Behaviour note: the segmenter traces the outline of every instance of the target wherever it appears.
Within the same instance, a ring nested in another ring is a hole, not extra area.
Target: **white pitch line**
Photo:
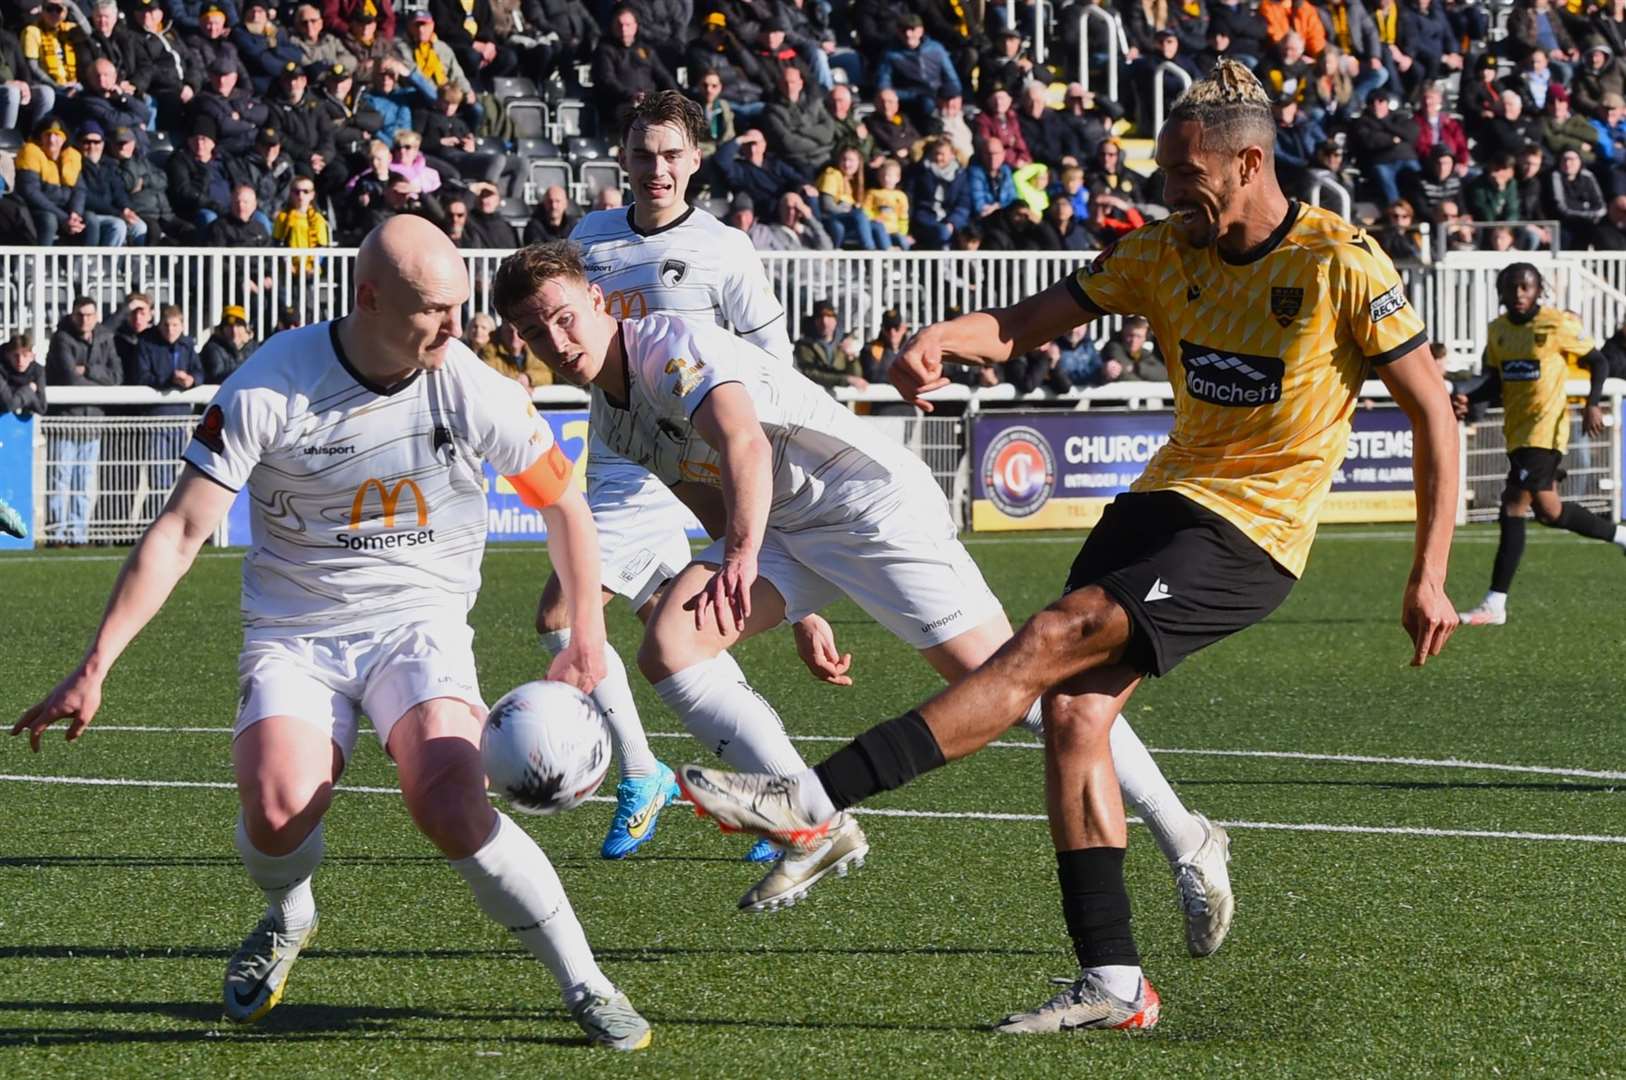
[[[1415,757],[1258,750],[1242,750],[1152,747],[1149,752],[1157,755],[1270,759],[1356,764],[1393,765],[1554,776],[1612,781],[1626,781],[1626,771],[1594,770],[1560,767],[1494,763],[1461,759],[1435,759]],[[93,725],[88,732],[158,734],[229,734],[232,729],[220,726],[173,727],[132,725]],[[845,743],[851,741],[851,736],[809,735],[791,735],[792,742],[819,743]],[[1041,743],[1019,740],[995,740],[986,747],[1008,749],[1041,750]],[[682,732],[648,732],[646,738],[685,739],[692,737]]]
[[[1217,822],[1225,827],[1248,830],[1443,838],[1496,839],[1626,845],[1626,835],[1541,833],[1520,831],[1453,829],[1425,827],[1345,825],[1318,823],[1290,823],[1227,820]],[[152,780],[0,774],[0,782],[33,783],[46,785],[175,789],[235,790],[235,784],[223,782]],[[929,820],[956,820],[1035,823],[1047,821],[1045,815],[993,812],[959,811],[931,811],[879,808],[853,808],[855,813],[868,816]],[[400,794],[397,788],[341,785],[337,791],[365,794]],[[605,796],[593,796],[584,801],[611,804],[615,799]],[[1145,824],[1141,819],[1130,817],[1131,824]]]

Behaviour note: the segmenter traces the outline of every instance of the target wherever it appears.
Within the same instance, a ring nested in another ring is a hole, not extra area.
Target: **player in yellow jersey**
[[[1036,615],[985,664],[912,712],[878,725],[806,773],[772,779],[685,765],[678,778],[697,805],[725,825],[797,843],[814,843],[840,809],[972,752],[1003,732],[1036,697],[1044,700],[1047,803],[1067,925],[1081,969],[1076,982],[1035,1009],[1005,1018],[997,1030],[1014,1033],[1146,1027],[1157,1022],[1161,1001],[1141,973],[1123,877],[1126,829],[1106,733],[1144,676],[1165,674],[1185,656],[1263,618],[1283,601],[1304,565],[1322,502],[1344,451],[1360,384],[1374,367],[1413,422],[1418,519],[1416,550],[1401,608],[1416,665],[1439,653],[1458,622],[1443,590],[1457,491],[1456,423],[1422,328],[1388,259],[1366,235],[1331,214],[1286,198],[1277,183],[1273,160],[1275,126],[1267,94],[1246,67],[1223,60],[1177,102],[1156,146],[1172,219],[1137,230],[1077,274],[1010,308],[970,315],[922,330],[895,363],[892,378],[910,401],[944,384],[942,362],[1003,363],[1104,312],[1147,316],[1168,359],[1177,402],[1173,435],[1131,492],[1117,498],[1085,542],[1060,599]]]
[[[1626,547],[1626,528],[1577,504],[1562,502],[1557,489],[1570,428],[1565,382],[1572,361],[1591,372],[1591,388],[1583,416],[1583,431],[1594,436],[1603,432],[1602,392],[1609,367],[1573,313],[1540,305],[1544,283],[1535,266],[1524,262],[1508,265],[1497,277],[1497,292],[1506,312],[1489,325],[1482,375],[1458,386],[1454,401],[1458,414],[1465,416],[1471,403],[1502,398],[1505,439],[1511,465],[1498,518],[1500,537],[1493,565],[1490,589],[1478,606],[1460,615],[1466,625],[1493,626],[1505,624],[1508,592],[1525,547],[1527,517],[1533,512],[1538,523]]]

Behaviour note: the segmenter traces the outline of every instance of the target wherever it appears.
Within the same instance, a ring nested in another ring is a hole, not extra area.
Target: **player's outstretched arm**
[[[32,749],[37,753],[44,730],[60,718],[70,720],[66,738],[73,742],[93,720],[100,706],[103,682],[116,660],[161,607],[193,562],[198,551],[226,515],[236,493],[209,479],[189,463],[160,515],[144,533],[120,571],[97,632],[81,663],[39,703],[27,710],[11,730],[13,737],[27,729]]]
[[[1452,404],[1425,343],[1397,360],[1377,368],[1381,378],[1412,424],[1414,447],[1414,484],[1417,518],[1414,560],[1403,597],[1402,622],[1414,645],[1413,666],[1422,666],[1430,656],[1438,655],[1458,625],[1458,617],[1444,590],[1450,544],[1454,528],[1459,486],[1458,427]]]
[[[735,630],[743,631],[750,613],[750,592],[757,575],[757,565],[772,496],[771,449],[747,391],[741,383],[725,383],[713,389],[692,415],[693,427],[721,457],[721,485],[726,515],[723,564],[702,591],[684,603],[685,608],[694,612],[697,630],[701,626],[708,609],[712,609],[719,633],[727,633],[725,610],[732,614]]]
[[[589,694],[605,675],[605,633],[598,536],[589,506],[581,493],[572,486],[565,488],[553,502],[539,508],[547,528],[549,554],[563,594],[572,630],[570,642],[555,657],[547,674],[550,679],[568,683]]]
[[[906,343],[888,376],[905,400],[929,413],[933,407],[922,396],[949,383],[942,370],[945,361],[985,365],[1004,362],[1030,351],[1094,317],[1081,307],[1069,285],[1070,279],[1064,279],[1043,291],[1008,307],[973,313],[923,328]]]

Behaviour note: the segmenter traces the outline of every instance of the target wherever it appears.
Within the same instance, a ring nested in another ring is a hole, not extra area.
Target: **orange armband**
[[[523,472],[506,478],[511,483],[522,502],[535,509],[541,510],[553,505],[563,495],[569,484],[573,473],[573,463],[562,451],[558,445],[554,445]]]

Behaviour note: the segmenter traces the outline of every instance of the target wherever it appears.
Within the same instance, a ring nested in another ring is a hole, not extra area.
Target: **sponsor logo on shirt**
[[[688,267],[687,263],[680,259],[670,258],[662,263],[659,273],[660,280],[666,287],[673,287],[680,283],[686,275]]]
[[[1045,505],[1055,490],[1057,472],[1053,452],[1047,439],[1034,428],[1023,426],[1013,426],[1005,430],[989,444],[983,455],[980,468],[984,488],[989,498],[1004,515],[1016,518],[1031,516]]]
[[[223,455],[225,451],[223,438],[224,424],[224,411],[218,404],[211,404],[194,430],[193,438],[217,455]]]
[[[1402,310],[1407,305],[1407,299],[1400,282],[1371,300],[1369,307],[1371,323],[1378,323]]]
[[[704,362],[697,360],[691,361],[680,357],[669,360],[663,369],[667,375],[676,375],[677,379],[673,389],[674,396],[681,398],[687,396],[697,388],[700,382],[701,374],[705,367]]]
[[[414,480],[404,477],[391,484],[376,478],[369,478],[359,486],[353,498],[347,533],[339,535],[339,546],[352,550],[382,550],[403,547],[412,547],[434,542],[434,530],[427,527],[430,520],[429,508],[421,490]],[[359,535],[370,500],[369,496],[376,488],[381,521],[385,529],[394,530],[402,493],[410,492],[416,514],[416,530],[407,532],[393,532]]]
[[[1236,353],[1181,340],[1181,359],[1187,391],[1198,400],[1225,407],[1254,407],[1274,404],[1280,400],[1285,369],[1285,362],[1279,358]]]
[[[310,446],[304,448],[301,452],[306,456],[346,456],[356,452],[356,447],[352,444],[344,444],[342,445]]]
[[[1501,377],[1503,381],[1537,381],[1540,376],[1540,361],[1535,359],[1504,360],[1501,366]]]

